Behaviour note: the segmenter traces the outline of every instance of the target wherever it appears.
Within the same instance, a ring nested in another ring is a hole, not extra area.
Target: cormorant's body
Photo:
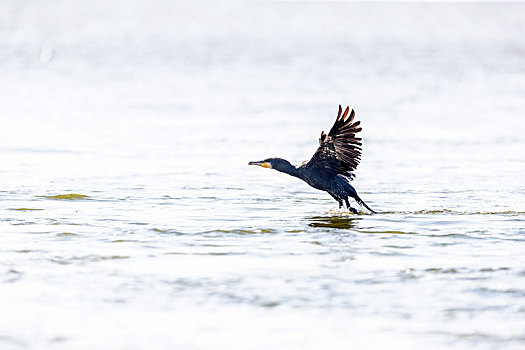
[[[322,132],[319,147],[311,159],[297,168],[286,160],[279,158],[269,158],[263,161],[249,162],[250,165],[258,165],[279,171],[301,179],[314,188],[328,192],[342,207],[344,202],[350,211],[357,213],[355,209],[351,207],[348,198],[354,198],[356,202],[373,212],[360,198],[349,182],[354,176],[353,172],[359,163],[361,152],[361,138],[354,137],[356,133],[360,132],[359,121],[353,122],[355,114],[352,110],[348,119],[349,107],[347,107],[343,115],[341,106],[339,106],[339,113],[335,123],[328,135]]]

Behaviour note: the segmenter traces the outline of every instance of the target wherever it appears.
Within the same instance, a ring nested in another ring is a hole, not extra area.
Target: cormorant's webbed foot
[[[350,210],[352,213],[357,214],[358,214],[358,211],[354,208],[352,208],[349,202],[348,198],[345,198],[345,203],[349,211]]]

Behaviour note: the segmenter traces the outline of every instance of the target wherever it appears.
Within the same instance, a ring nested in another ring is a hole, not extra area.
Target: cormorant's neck
[[[280,163],[278,167],[274,167],[275,170],[282,172],[295,177],[299,177],[299,172],[298,168],[297,168],[287,161]]]

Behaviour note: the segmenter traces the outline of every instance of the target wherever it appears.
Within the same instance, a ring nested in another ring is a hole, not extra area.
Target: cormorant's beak
[[[271,164],[267,162],[261,161],[251,161],[247,164],[250,165],[257,165],[266,168],[272,168]]]

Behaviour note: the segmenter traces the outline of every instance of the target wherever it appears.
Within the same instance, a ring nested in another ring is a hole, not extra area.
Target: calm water
[[[258,3],[221,6],[129,1],[123,2],[9,1],[0,3],[0,311],[0,348],[235,349],[336,349],[384,347],[423,348],[523,348],[525,344],[525,119],[525,4],[368,4]],[[364,127],[363,159],[353,185],[378,215],[351,215],[338,210],[336,201],[296,179],[270,170],[247,166],[247,162],[277,155],[298,164],[314,153],[321,130],[330,129],[340,104],[353,106]]]

